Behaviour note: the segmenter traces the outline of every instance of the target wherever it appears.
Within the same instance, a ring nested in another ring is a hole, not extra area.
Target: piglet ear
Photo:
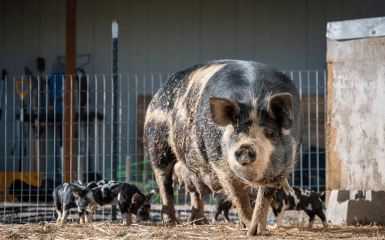
[[[294,120],[294,108],[292,100],[292,95],[288,93],[281,93],[283,94],[279,94],[272,96],[268,103],[267,109],[268,115],[272,118],[285,129],[289,129],[292,127]]]
[[[96,194],[103,188],[101,187],[94,187],[96,188],[92,188],[92,192],[95,194]]]
[[[229,99],[213,97],[209,97],[210,109],[211,116],[214,122],[218,125],[223,127],[228,125],[231,124],[232,120],[239,114],[240,110],[239,106],[236,103]]]
[[[83,193],[83,189],[79,186],[76,186],[76,184],[73,189],[73,194],[77,197],[81,197],[79,196]]]
[[[147,196],[146,194],[146,198],[149,200],[152,198],[155,193],[155,190],[152,190]]]
[[[132,202],[138,204],[143,200],[142,196],[137,193],[135,193],[132,198]]]

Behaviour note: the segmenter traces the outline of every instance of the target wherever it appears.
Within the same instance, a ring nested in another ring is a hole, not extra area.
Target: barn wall
[[[173,72],[202,61],[224,58],[232,58],[261,61],[281,69],[325,69],[326,42],[325,37],[327,22],[341,20],[385,16],[385,0],[277,0],[273,1],[229,0],[140,0],[77,0],[77,54],[91,53],[91,62],[85,67],[86,73],[109,73],[111,68],[111,19],[119,19],[119,73],[137,72]],[[0,69],[6,68],[11,76],[24,74],[24,66],[28,64],[37,75],[36,57],[40,56],[46,59],[46,74],[51,75],[54,71],[64,70],[58,63],[57,56],[65,55],[65,0],[2,0],[0,4]],[[86,58],[78,58],[78,66],[85,62]]]

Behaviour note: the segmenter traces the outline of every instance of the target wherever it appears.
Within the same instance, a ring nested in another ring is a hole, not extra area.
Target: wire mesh
[[[1,143],[0,152],[0,204],[0,222],[34,222],[56,220],[52,199],[52,192],[55,187],[63,183],[66,152],[64,141],[64,125],[63,108],[65,75],[61,72],[50,76],[8,76],[5,80],[5,92],[1,96],[4,100],[3,114],[0,124]],[[171,74],[163,73],[148,73],[144,74],[118,74],[118,111],[114,113],[112,75],[80,75],[72,76],[75,87],[75,105],[71,107],[75,113],[72,131],[75,131],[75,138],[70,140],[74,142],[74,155],[70,156],[76,167],[68,173],[75,175],[76,179],[86,183],[99,179],[111,180],[116,172],[116,180],[125,182],[127,171],[130,175],[130,182],[138,186],[146,194],[153,189],[158,190],[153,171],[144,150],[143,139],[143,131],[146,109],[155,93]],[[291,185],[320,191],[325,191],[326,135],[326,70],[317,71],[286,71],[298,88],[302,99],[304,114],[304,132],[300,160],[294,167],[290,181]],[[184,187],[180,190],[174,189],[177,217],[183,219],[190,214],[189,198]],[[161,220],[161,200],[158,193],[152,198],[152,220],[156,221]],[[111,207],[102,207],[93,216],[95,221],[111,218]],[[211,218],[215,209],[212,195],[204,197],[206,217]],[[113,138],[112,124],[118,124],[118,139]],[[118,141],[118,152],[113,152],[113,141]],[[114,170],[112,160],[116,154],[118,161]],[[130,156],[130,166],[127,166],[126,158]],[[75,208],[71,213],[74,219],[76,213]],[[236,219],[236,214],[232,212],[231,217]],[[117,114],[116,118],[112,114]]]

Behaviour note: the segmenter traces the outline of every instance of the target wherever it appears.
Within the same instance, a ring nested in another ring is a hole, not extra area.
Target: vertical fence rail
[[[64,73],[50,76],[38,76],[38,86],[31,88],[25,99],[20,99],[15,88],[16,80],[24,80],[33,83],[33,76],[8,76],[5,80],[5,88],[3,114],[0,123],[1,135],[0,160],[0,173],[4,183],[0,191],[0,222],[36,222],[44,220],[48,221],[56,219],[56,213],[53,208],[52,193],[55,187],[63,183],[63,177],[65,173],[63,144],[63,98],[65,77]],[[76,148],[75,155],[76,172],[69,171],[85,183],[96,180],[112,179],[124,182],[129,181],[137,186],[146,194],[152,189],[157,189],[156,181],[143,145],[143,128],[146,110],[152,97],[170,75],[166,73],[148,74],[116,74],[116,84],[112,75],[82,75],[72,76],[74,79],[76,104],[73,106],[75,114],[73,128],[78,129],[74,140]],[[287,71],[286,74],[292,78],[300,93],[304,109],[303,144],[300,149],[300,159],[294,167],[290,181],[291,185],[321,191],[325,190],[326,132],[326,70],[317,71]],[[190,197],[184,188],[174,190],[177,218],[186,219],[190,212]],[[158,192],[151,201],[154,221],[160,221],[161,200]],[[112,210],[109,206],[100,208],[93,216],[95,221],[107,219],[111,219]],[[204,198],[206,215],[211,216],[214,209],[212,195]],[[236,210],[232,210],[231,218],[236,219]],[[77,217],[75,208],[71,213],[73,218]],[[116,219],[120,219],[119,212]],[[130,176],[126,177],[127,170]],[[117,152],[113,152],[116,146]],[[116,158],[116,164],[112,161]]]

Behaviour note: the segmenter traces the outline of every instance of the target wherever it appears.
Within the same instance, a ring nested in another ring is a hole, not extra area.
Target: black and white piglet
[[[92,189],[86,187],[81,185],[70,183],[64,183],[55,188],[53,192],[54,207],[58,215],[57,224],[61,223],[66,224],[70,208],[77,208],[79,212],[80,223],[91,222],[92,220],[91,216],[93,211],[95,211],[98,207],[97,203],[96,203],[94,198],[95,194],[102,188],[96,187]]]
[[[275,195],[275,201],[271,205],[274,214],[276,218],[276,223],[275,227],[282,227],[282,221],[284,214],[286,210],[296,210],[298,211],[303,210],[310,216],[308,227],[311,228],[314,222],[315,215],[318,215],[322,221],[324,228],[328,228],[325,215],[322,208],[322,204],[325,200],[325,193],[319,194],[311,190],[293,187],[294,188],[290,188],[289,194],[286,194],[283,189],[279,189]],[[226,224],[229,220],[228,213],[233,204],[229,201],[227,201],[226,197],[222,194],[215,194],[216,206],[216,211],[214,219],[215,222],[223,210],[223,214]],[[254,195],[250,196],[252,206],[254,205],[257,191],[254,191]]]
[[[285,211],[288,210],[298,210],[296,211],[304,210],[310,218],[308,224],[308,228],[311,228],[314,222],[315,216],[316,214],[322,221],[323,227],[327,228],[328,226],[325,215],[323,211],[322,204],[325,200],[325,193],[318,194],[312,190],[305,189],[294,187],[290,189],[289,194],[286,194],[283,189],[279,189],[275,196],[275,200],[271,206],[275,215],[277,223],[275,227],[280,227],[282,224],[282,219]]]
[[[233,206],[233,204],[227,198],[224,194],[220,193],[216,193],[214,196],[216,203],[216,211],[214,217],[213,222],[217,222],[218,220],[219,215],[223,212],[223,216],[225,220],[226,223],[229,223],[229,218],[228,213],[229,215],[229,211]],[[252,195],[250,195],[250,203],[254,209],[256,196]]]
[[[118,181],[100,180],[102,181],[88,183],[86,186],[91,189],[96,189],[100,188],[101,190],[96,192],[94,198],[97,204],[101,206],[110,205],[114,205],[118,206],[121,212],[122,217],[124,225],[130,225],[132,220],[132,214],[135,214],[138,219],[142,221],[146,221],[150,219],[150,213],[151,209],[150,200],[154,194],[156,190],[153,190],[146,196],[133,184],[117,182]]]

